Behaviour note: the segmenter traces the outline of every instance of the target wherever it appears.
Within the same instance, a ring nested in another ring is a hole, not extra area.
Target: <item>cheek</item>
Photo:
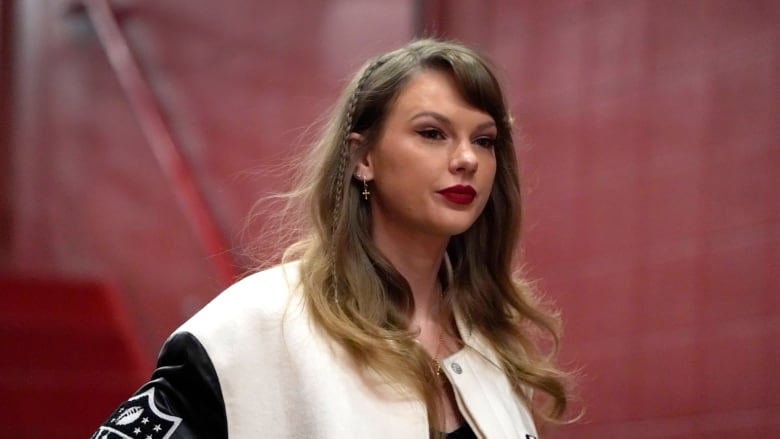
[[[376,174],[377,184],[387,188],[399,187],[408,188],[414,188],[419,191],[424,189],[425,184],[434,176],[439,174],[435,164],[435,160],[428,156],[423,156],[414,151],[410,151],[405,148],[398,148],[394,154],[385,154],[377,161]]]
[[[375,180],[375,185],[382,189],[392,189],[404,186],[406,185],[409,175],[411,172],[409,166],[405,166],[401,163],[396,160],[390,159],[381,161],[381,166],[376,167],[374,176]]]
[[[496,160],[494,156],[491,156],[490,158],[484,161],[483,171],[483,175],[485,179],[485,182],[491,186],[495,181],[496,172],[497,168],[496,164]]]

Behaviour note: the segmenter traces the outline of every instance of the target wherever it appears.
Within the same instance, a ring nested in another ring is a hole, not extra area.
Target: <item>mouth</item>
[[[472,203],[477,194],[473,187],[466,185],[455,185],[438,191],[445,199],[456,204],[465,205]]]

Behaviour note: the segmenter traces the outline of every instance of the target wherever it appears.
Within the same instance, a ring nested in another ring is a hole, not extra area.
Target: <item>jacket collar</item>
[[[500,369],[501,367],[494,350],[488,340],[474,329],[472,323],[465,318],[458,308],[453,310],[457,330],[464,343],[464,348],[469,348],[475,351],[491,363]],[[449,286],[452,286],[453,272],[452,264],[448,254],[445,252],[443,263],[445,275]]]

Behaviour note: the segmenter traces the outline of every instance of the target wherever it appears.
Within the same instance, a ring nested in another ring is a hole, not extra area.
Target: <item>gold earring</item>
[[[364,200],[368,200],[369,199],[370,191],[369,192],[367,181],[365,177],[361,175],[360,178],[362,179],[363,183],[363,189],[362,194],[364,198]]]

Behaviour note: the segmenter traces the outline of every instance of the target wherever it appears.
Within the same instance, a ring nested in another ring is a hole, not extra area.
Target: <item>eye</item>
[[[439,129],[429,128],[418,131],[418,134],[422,137],[429,140],[440,140],[444,139],[444,135]]]
[[[484,148],[486,148],[491,149],[495,147],[496,143],[496,139],[492,137],[480,137],[475,140],[474,143]]]

